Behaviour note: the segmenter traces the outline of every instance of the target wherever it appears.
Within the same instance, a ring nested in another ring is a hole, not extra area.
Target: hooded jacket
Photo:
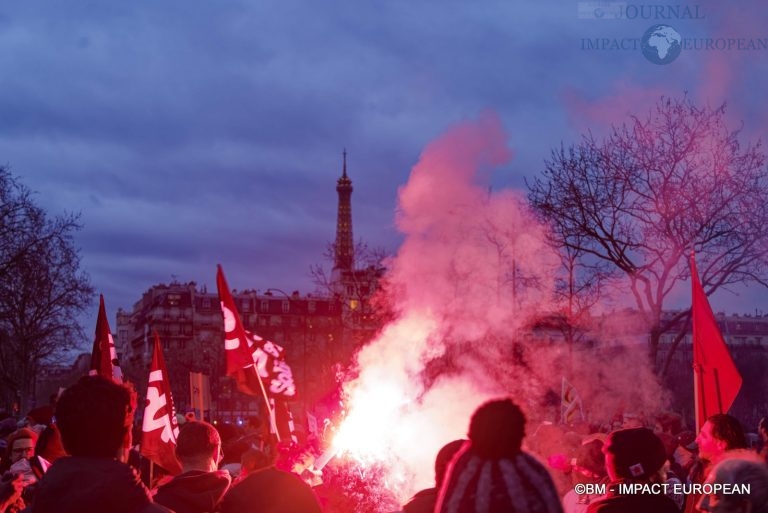
[[[154,501],[173,510],[177,513],[209,513],[215,511],[224,495],[230,487],[231,478],[228,472],[224,470],[218,470],[210,472],[196,470],[192,470],[179,475],[164,485],[159,487],[154,497]]]
[[[50,468],[38,484],[36,493],[29,511],[33,513],[102,513],[108,511],[112,513],[152,513],[169,512],[166,508],[152,503],[149,492],[132,467],[115,459],[69,456],[58,459]]]

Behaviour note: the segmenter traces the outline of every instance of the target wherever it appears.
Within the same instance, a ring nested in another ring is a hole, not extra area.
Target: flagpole
[[[725,413],[723,410],[722,400],[719,380],[718,369],[713,369],[716,394],[718,405],[718,413]]]
[[[263,381],[258,371],[255,367],[251,367],[255,373],[257,377],[260,388],[263,395],[264,400],[269,413],[271,427],[276,436],[278,442],[281,442],[279,431],[277,428],[276,418],[275,415],[274,410],[271,406],[269,400]]]
[[[703,415],[706,411],[706,407],[704,391],[704,385],[703,366],[699,364],[694,366],[694,392],[695,412],[696,430],[700,430],[703,425],[704,421]]]

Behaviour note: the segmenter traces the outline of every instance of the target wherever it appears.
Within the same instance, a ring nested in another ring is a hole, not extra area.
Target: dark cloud
[[[353,187],[354,236],[394,251],[401,240],[394,227],[395,197],[426,144],[452,124],[489,109],[496,111],[513,145],[514,158],[489,178],[495,189],[524,186],[523,179],[537,173],[550,148],[644,108],[659,94],[681,94],[685,89],[715,104],[728,99],[736,123],[744,120],[745,133],[756,136],[764,130],[766,117],[760,94],[768,52],[689,52],[669,66],[653,66],[638,52],[581,50],[582,38],[640,37],[652,20],[578,20],[576,2],[517,3],[508,1],[353,2],[346,0],[323,2],[224,2],[179,1],[112,4],[83,1],[3,4],[0,10],[0,159],[38,193],[38,201],[54,212],[81,212],[84,229],[78,234],[84,264],[111,309],[130,306],[148,286],[171,278],[212,284],[216,262],[226,263],[232,285],[241,288],[313,289],[305,270],[319,259],[335,231],[335,181],[341,170],[341,150],[347,147]],[[755,2],[733,6],[707,1],[700,4],[707,20],[679,20],[671,24],[686,37],[760,37],[768,14]]]

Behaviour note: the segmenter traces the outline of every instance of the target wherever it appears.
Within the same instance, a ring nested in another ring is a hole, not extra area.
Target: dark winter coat
[[[228,472],[223,469],[211,472],[199,471],[191,471],[180,474],[164,485],[159,487],[154,497],[155,502],[163,505],[173,510],[177,513],[210,513],[216,511],[219,504],[231,484],[231,478]]]
[[[590,504],[586,513],[680,513],[680,510],[672,499],[662,494],[647,494],[615,495],[609,493],[608,497],[597,501]]]
[[[321,513],[321,507],[312,489],[296,475],[271,467],[253,473],[231,488],[222,501],[221,513]]]
[[[438,496],[438,492],[437,488],[430,488],[428,489],[422,490],[415,494],[411,500],[407,504],[403,506],[403,513],[433,513],[434,511]]]
[[[29,512],[34,513],[169,513],[167,509],[152,502],[149,492],[131,466],[113,459],[69,456],[58,459],[50,468],[39,483]]]

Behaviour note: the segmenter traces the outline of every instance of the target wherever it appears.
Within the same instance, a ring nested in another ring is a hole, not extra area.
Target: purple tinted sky
[[[583,51],[583,38],[638,38],[654,23],[669,23],[685,38],[767,38],[768,12],[758,0],[731,5],[712,1],[698,2],[701,19],[578,19],[578,2],[452,1],[201,2],[4,2],[0,9],[0,160],[38,194],[38,202],[53,212],[81,211],[84,228],[78,237],[84,264],[98,292],[104,292],[111,319],[118,307],[129,308],[150,285],[176,278],[215,287],[215,263],[223,263],[231,287],[313,291],[307,271],[335,235],[336,179],[340,175],[342,147],[349,150],[349,171],[355,187],[353,206],[355,236],[394,252],[400,240],[393,224],[397,193],[425,145],[452,124],[492,108],[502,119],[516,158],[490,178],[494,188],[523,187],[524,178],[536,174],[552,146],[573,141],[588,127],[600,133],[609,122],[624,120],[629,112],[642,112],[662,94],[678,95],[687,90],[696,100],[717,104],[727,100],[733,125],[743,122],[745,138],[761,137],[767,120],[764,98],[768,51],[686,51],[671,65],[650,64],[639,51]],[[768,310],[765,292],[754,289],[740,295],[720,295],[713,308],[746,312],[755,307]]]

